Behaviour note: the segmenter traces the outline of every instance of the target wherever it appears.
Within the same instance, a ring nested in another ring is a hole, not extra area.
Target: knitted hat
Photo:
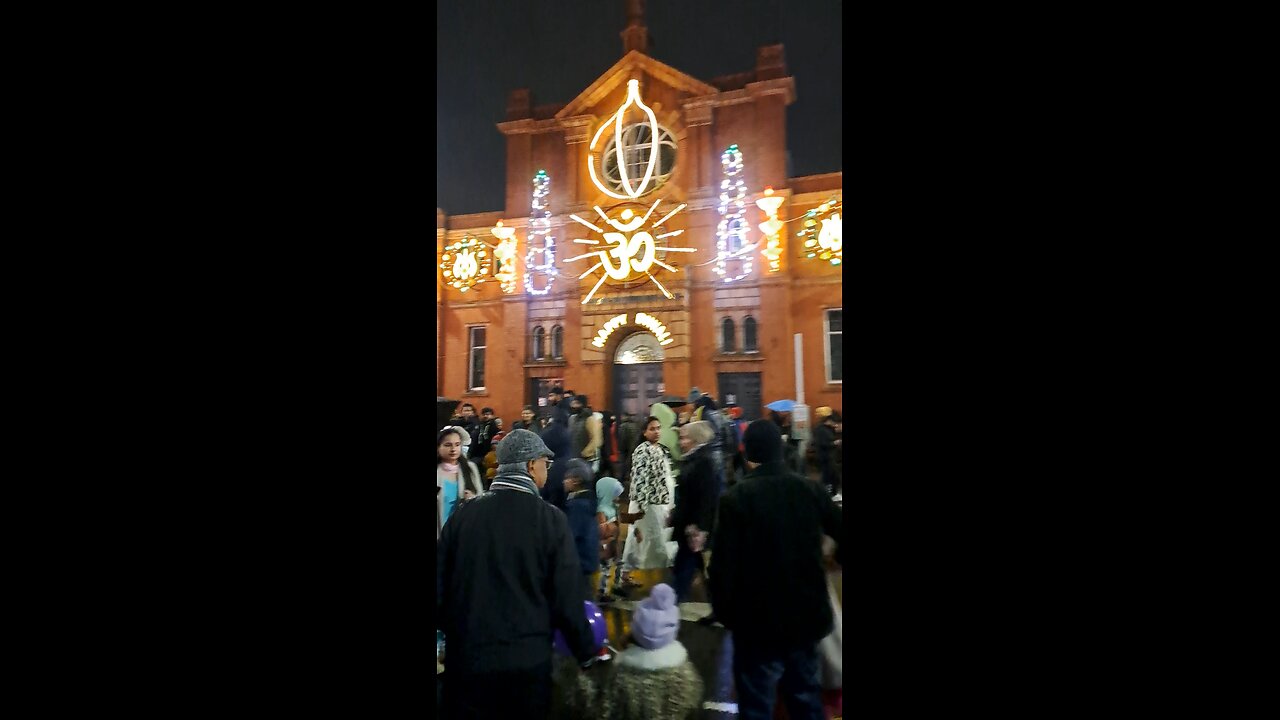
[[[567,461],[564,477],[577,477],[581,479],[584,487],[588,488],[592,487],[595,478],[590,465],[582,459],[578,458],[572,458]]]
[[[702,394],[700,390],[696,386],[691,388],[688,399],[689,403],[695,403]]]
[[[815,414],[819,421],[833,413],[833,409],[828,406],[822,406],[815,409]]]
[[[632,635],[640,646],[650,650],[656,650],[666,646],[675,640],[680,622],[680,615],[673,590],[667,583],[654,586],[649,596],[642,601],[634,610],[632,620]]]
[[[776,424],[771,421],[762,419],[751,422],[748,426],[743,436],[743,442],[746,460],[761,464],[781,462],[783,455],[781,433]]]
[[[525,429],[514,429],[497,444],[497,459],[500,465],[522,463],[542,457],[554,458],[554,454],[537,434]]]

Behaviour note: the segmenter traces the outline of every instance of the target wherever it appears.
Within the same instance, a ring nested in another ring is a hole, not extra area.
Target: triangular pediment
[[[597,105],[611,93],[641,72],[676,90],[695,96],[718,94],[719,89],[633,49],[555,115],[556,119],[564,119],[583,114]]]

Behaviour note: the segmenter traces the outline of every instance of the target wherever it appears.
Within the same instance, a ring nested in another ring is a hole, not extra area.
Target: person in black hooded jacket
[[[541,489],[542,498],[555,507],[564,510],[567,494],[562,486],[567,460],[574,457],[571,451],[571,441],[567,423],[568,417],[566,412],[558,410],[551,415],[551,422],[540,436],[548,448],[561,460],[553,464],[549,470],[547,483]]]
[[[824,533],[837,542],[836,562],[842,562],[842,513],[819,483],[798,475],[784,465],[782,437],[776,424],[767,420],[751,422],[743,438],[748,471],[744,479],[729,489],[720,499],[711,564],[708,570],[713,612],[734,637],[733,672],[741,716],[771,718],[777,689],[781,688],[789,717],[823,717],[817,644],[833,629],[833,615],[827,589],[822,545]],[[773,592],[760,593],[758,580],[768,578]]]

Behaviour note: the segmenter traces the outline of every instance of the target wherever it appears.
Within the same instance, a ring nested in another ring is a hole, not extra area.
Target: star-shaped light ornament
[[[565,259],[570,262],[592,257],[598,258],[596,264],[578,277],[582,279],[600,269],[600,276],[590,292],[582,301],[584,305],[591,300],[604,282],[609,279],[626,284],[635,281],[651,280],[669,300],[674,297],[654,274],[660,268],[675,273],[680,271],[657,256],[675,252],[694,252],[695,248],[671,247],[667,241],[660,245],[657,241],[679,236],[684,233],[684,229],[665,232],[660,232],[664,224],[687,206],[683,203],[650,225],[646,224],[662,202],[659,198],[642,217],[635,214],[629,207],[622,210],[615,220],[597,205],[594,209],[611,231],[602,228],[575,215],[570,215],[571,219],[599,234],[602,239],[586,238],[574,238],[575,243],[597,246],[601,249]]]

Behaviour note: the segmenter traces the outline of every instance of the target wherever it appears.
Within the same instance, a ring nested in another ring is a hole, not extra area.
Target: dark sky
[[[534,105],[569,102],[623,56],[620,33],[625,25],[625,0],[441,0],[437,7],[437,205],[451,215],[504,210],[505,138],[495,126],[504,120],[508,91],[524,87],[531,89]],[[797,101],[788,107],[787,128],[791,177],[842,170],[842,4],[837,0],[645,0],[645,18],[652,57],[707,83],[715,76],[753,71],[758,46],[783,43],[789,74],[795,78]]]

